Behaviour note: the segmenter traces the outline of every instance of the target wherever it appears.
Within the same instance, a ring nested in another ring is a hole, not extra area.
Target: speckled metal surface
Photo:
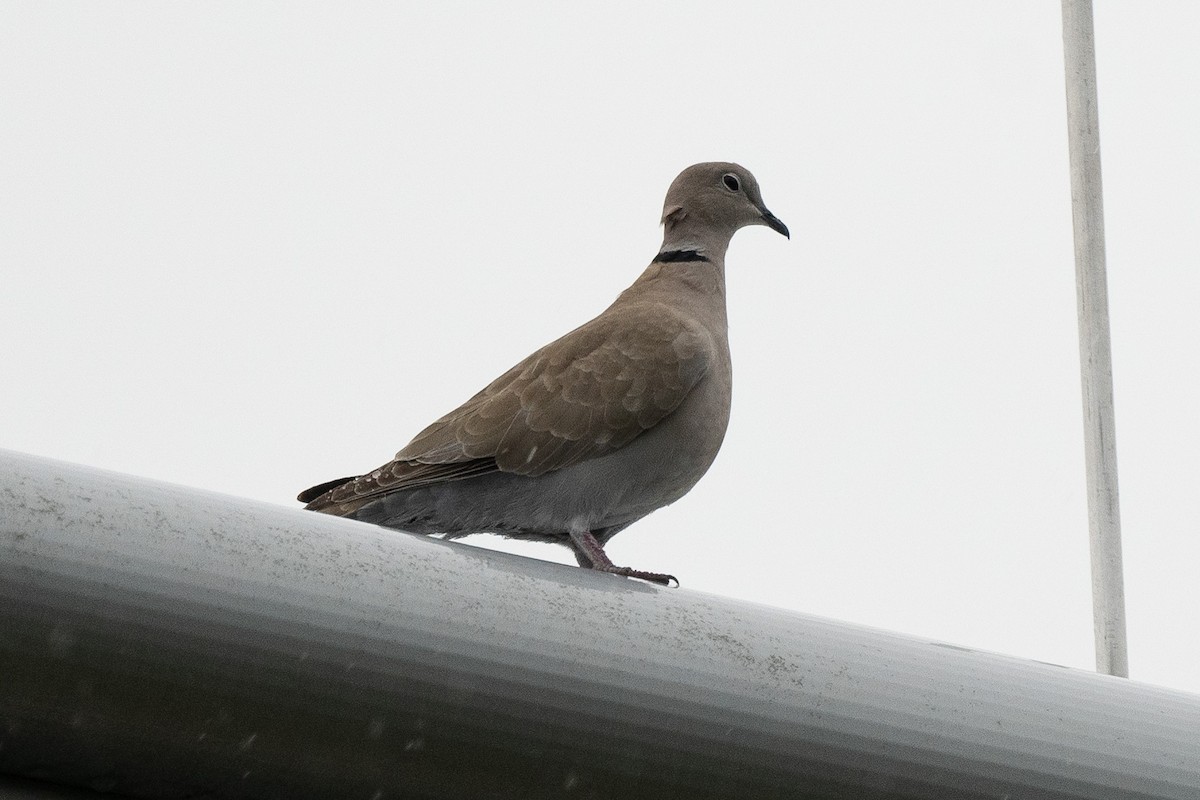
[[[203,798],[616,797],[1007,798],[1122,800],[1200,797],[1200,697],[1113,678],[990,654],[696,593],[389,531],[373,526],[0,451],[0,772],[138,797]]]

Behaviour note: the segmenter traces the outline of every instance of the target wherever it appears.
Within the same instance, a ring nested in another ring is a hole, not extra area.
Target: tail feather
[[[349,482],[356,480],[357,476],[350,476],[329,481],[312,487],[301,492],[297,497],[298,501],[308,504],[330,491]]]

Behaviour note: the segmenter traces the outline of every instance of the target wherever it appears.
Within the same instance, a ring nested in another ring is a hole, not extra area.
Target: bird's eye
[[[724,175],[722,179],[725,187],[732,192],[737,192],[740,188],[740,183],[736,175],[730,173]]]

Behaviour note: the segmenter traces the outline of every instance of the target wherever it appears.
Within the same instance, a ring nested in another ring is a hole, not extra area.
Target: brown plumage
[[[734,232],[745,225],[762,224],[787,236],[787,228],[765,208],[753,175],[734,163],[707,163],[688,168],[671,184],[664,210],[664,242],[659,254],[638,280],[598,317],[533,353],[462,405],[424,429],[390,462],[365,475],[323,483],[299,494],[307,509],[366,520],[412,532],[456,537],[481,532],[559,542],[571,547],[582,566],[667,584],[672,576],[613,566],[603,551],[603,542],[632,522],[685,494],[709,467],[720,445],[728,421],[731,379],[725,311],[724,253]]]

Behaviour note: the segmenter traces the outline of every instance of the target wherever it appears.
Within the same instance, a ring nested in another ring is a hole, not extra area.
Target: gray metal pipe
[[[1036,663],[396,532],[362,524],[0,451],[0,773],[141,797],[170,798],[664,798],[1009,798],[1121,800],[1200,797],[1200,697],[1104,676]]]

